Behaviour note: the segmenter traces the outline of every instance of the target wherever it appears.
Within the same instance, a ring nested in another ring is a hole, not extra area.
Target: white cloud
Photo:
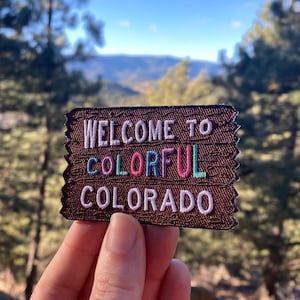
[[[124,27],[127,28],[131,26],[131,23],[127,20],[123,20],[125,21],[120,21],[119,24],[120,27]]]
[[[155,24],[150,24],[149,27],[150,31],[154,33],[157,33],[159,31],[159,27]]]
[[[242,27],[242,23],[239,21],[232,21],[231,23],[231,27],[234,29],[238,29]]]

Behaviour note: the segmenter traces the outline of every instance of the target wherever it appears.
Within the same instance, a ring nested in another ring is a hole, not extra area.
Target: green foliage
[[[298,72],[300,65],[300,56],[294,54],[298,52],[299,46],[300,13],[295,10],[295,0],[288,5],[283,1],[271,1],[266,6],[260,19],[249,33],[244,43],[240,46],[236,57],[231,61],[223,57],[223,63],[227,76],[214,78],[214,82],[224,87],[227,91],[227,101],[235,105],[241,112],[239,119],[242,127],[239,133],[241,137],[240,147],[242,151],[240,158],[241,164],[240,172],[248,175],[243,177],[240,194],[241,212],[241,226],[236,232],[241,238],[250,239],[258,250],[267,253],[267,258],[262,266],[265,283],[270,293],[275,295],[276,289],[276,283],[288,279],[290,274],[289,261],[296,258],[292,254],[297,243],[291,242],[290,225],[299,226],[300,209],[299,194],[299,140],[299,129],[300,121],[299,98],[300,84]],[[300,235],[295,239],[300,240]]]
[[[169,70],[165,76],[159,80],[156,86],[150,88],[147,95],[147,100],[149,105],[174,105],[197,104],[213,104],[218,102],[222,94],[222,89],[214,87],[214,86],[209,79],[205,71],[200,72],[198,76],[194,79],[190,79],[189,74],[190,63],[186,60],[184,60],[177,65]]]
[[[300,159],[300,110],[299,49],[300,15],[296,8],[296,2],[271,1],[266,4],[260,18],[246,36],[244,42],[240,44],[235,57],[230,60],[221,54],[223,73],[208,81],[204,74],[200,74],[195,84],[184,76],[188,71],[188,62],[183,62],[177,69],[172,69],[159,82],[157,88],[149,91],[149,103],[169,105],[194,103],[201,104],[210,104],[222,102],[234,105],[240,112],[238,123],[242,125],[238,133],[241,139],[239,145],[241,153],[238,159],[241,164],[239,171],[242,180],[236,185],[238,190],[240,211],[237,215],[240,225],[232,232],[215,232],[190,229],[183,231],[178,251],[178,255],[186,261],[192,268],[201,264],[225,264],[233,274],[253,278],[254,274],[261,276],[270,294],[276,295],[276,288],[289,280],[300,281],[299,252],[300,236],[298,231],[300,224],[300,183],[299,163]]]
[[[58,214],[60,206],[60,189],[63,184],[61,175],[65,164],[63,160],[63,139],[64,111],[75,96],[79,103],[87,99],[95,101],[91,97],[98,92],[101,85],[99,80],[92,82],[87,81],[79,71],[68,72],[66,65],[75,59],[82,59],[91,54],[93,45],[102,45],[102,24],[87,13],[81,16],[74,12],[75,7],[83,1],[76,2],[49,0],[29,1],[25,3],[21,1],[0,1],[0,88],[1,112],[5,112],[0,117],[9,120],[0,123],[0,138],[1,144],[0,163],[1,167],[0,202],[1,215],[0,222],[1,233],[0,240],[0,270],[7,266],[14,271],[16,278],[23,280],[27,276],[26,300],[30,297],[34,282],[37,278],[37,267],[43,265],[56,249],[65,231],[66,223]],[[88,40],[80,41],[72,48],[67,44],[66,29],[75,26],[80,16],[88,34]]]
[[[296,285],[300,282],[299,252],[300,248],[300,121],[300,55],[300,13],[296,8],[297,0],[287,1],[274,0],[267,3],[260,16],[239,47],[234,59],[222,58],[223,74],[210,78],[206,72],[200,72],[197,77],[190,78],[190,62],[185,60],[167,72],[147,94],[147,105],[215,104],[225,103],[234,105],[241,112],[237,122],[242,125],[239,131],[241,153],[239,157],[241,181],[235,185],[239,193],[239,227],[231,232],[222,232],[194,229],[183,229],[177,254],[192,268],[204,264],[225,264],[231,273],[251,281],[257,275],[262,277],[270,293],[277,293],[274,289],[293,279]],[[102,25],[89,14],[77,16],[72,9],[77,3],[66,1],[28,1],[27,6],[20,1],[0,1],[0,177],[0,270],[8,266],[20,280],[24,280],[30,245],[40,219],[40,243],[37,258],[41,271],[53,254],[64,235],[68,223],[58,215],[62,173],[65,167],[63,143],[63,112],[77,106],[100,106],[103,102],[98,92],[101,85],[100,81],[91,82],[85,79],[79,71],[67,70],[66,65],[76,59],[76,64],[91,48],[93,44],[80,41],[71,49],[65,35],[66,28],[75,26],[81,19],[97,44],[102,42]],[[115,94],[110,92],[111,86],[104,86],[105,99],[129,105],[139,105],[144,99],[128,90],[119,87]],[[52,2],[54,13],[51,17],[45,5]],[[42,198],[43,208],[39,216],[38,212]],[[41,199],[41,186],[45,190]]]
[[[1,175],[2,179],[0,184],[1,196],[1,200],[0,204],[1,210],[0,226],[1,230],[0,243],[0,260],[1,266],[8,266],[13,270],[18,279],[24,279],[25,272],[24,265],[26,265],[28,250],[32,237],[32,230],[35,220],[36,203],[39,196],[37,188],[37,184],[40,169],[39,162],[40,152],[43,142],[43,128],[38,128],[34,132],[29,124],[22,124],[22,126],[11,129],[1,134],[2,146],[0,151],[1,165]],[[59,204],[57,200],[60,194],[59,187],[61,183],[61,179],[58,185],[52,185],[51,189],[51,193],[47,194],[46,202],[52,203],[47,206],[47,212],[49,219],[45,218],[44,226],[46,230],[55,226]],[[55,156],[62,156],[63,152],[60,146],[60,151],[56,152],[53,148],[51,152],[55,153],[53,160],[52,170],[49,170],[49,187],[52,180],[58,180],[59,170],[55,164]],[[57,247],[57,243],[52,243],[47,251],[53,251]],[[45,254],[41,252],[41,260]],[[48,226],[49,220],[52,225]]]

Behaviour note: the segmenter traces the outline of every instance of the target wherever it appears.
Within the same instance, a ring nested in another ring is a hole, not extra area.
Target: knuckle
[[[93,294],[93,300],[115,300],[119,299],[126,300],[139,300],[138,291],[139,290],[134,283],[129,283],[127,279],[125,282],[116,278],[107,277],[109,278],[102,277],[97,279],[97,282],[95,282]]]

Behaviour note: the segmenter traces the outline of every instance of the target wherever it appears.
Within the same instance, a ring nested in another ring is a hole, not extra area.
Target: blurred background
[[[225,232],[196,229],[182,229],[177,254],[189,267],[192,274],[193,299],[300,299],[300,21],[300,1],[294,0],[261,1],[257,0],[207,1],[201,0],[149,1],[127,0],[122,1],[16,0],[0,0],[0,292],[0,298],[28,299],[37,280],[61,242],[70,224],[60,214],[60,190],[63,184],[62,174],[66,166],[64,158],[64,113],[74,107],[83,106],[183,105],[188,104],[200,105],[224,103],[232,105],[241,112],[237,121],[242,127],[238,132],[240,138],[239,173],[241,180],[235,184],[239,194],[238,203],[240,211],[236,216],[240,224],[235,230]]]

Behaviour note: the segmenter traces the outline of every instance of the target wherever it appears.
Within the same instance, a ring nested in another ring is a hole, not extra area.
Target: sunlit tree
[[[23,143],[13,146],[6,134],[7,146],[11,145],[12,152],[16,148],[14,164],[19,164],[20,160],[17,152],[24,144],[33,146],[32,152],[29,147],[22,154],[23,160],[28,162],[24,171],[28,173],[28,178],[24,178],[24,190],[35,190],[33,198],[21,207],[30,211],[25,228],[32,228],[28,234],[32,240],[28,257],[26,274],[27,278],[26,299],[30,297],[37,274],[41,236],[43,226],[51,224],[45,218],[45,208],[48,191],[49,181],[55,169],[56,147],[57,140],[55,132],[61,132],[64,123],[63,110],[71,98],[77,95],[89,96],[96,93],[100,87],[100,82],[90,83],[84,78],[80,72],[72,72],[66,68],[73,60],[83,59],[95,54],[94,45],[101,46],[103,42],[102,33],[102,23],[98,21],[88,12],[80,14],[80,9],[87,1],[61,1],[53,0],[25,1],[0,1],[0,88],[3,92],[1,99],[1,111],[21,111],[28,116],[27,126],[33,134],[19,134]],[[65,30],[75,28],[80,22],[87,30],[87,39],[77,41],[74,46],[68,42]],[[20,194],[20,200],[24,202],[26,198]],[[20,186],[16,179],[11,184]],[[14,130],[9,136],[13,136],[18,130]],[[13,200],[18,202],[18,196]],[[4,192],[3,197],[8,196]],[[12,171],[12,167],[7,169]]]
[[[183,60],[173,68],[170,68],[165,76],[159,80],[157,84],[150,88],[147,94],[147,102],[151,105],[184,105],[207,104],[217,103],[222,93],[221,89],[216,87],[212,84],[206,71],[204,70],[200,72],[196,78],[190,78],[190,62],[187,60]]]
[[[240,146],[242,150],[241,159],[241,173],[248,174],[242,177],[243,186],[241,198],[242,214],[241,229],[240,233],[253,241],[259,252],[265,259],[262,272],[267,289],[271,295],[276,295],[276,284],[285,282],[293,274],[289,267],[292,263],[300,240],[300,235],[296,238],[291,236],[291,226],[299,227],[300,208],[299,197],[299,155],[300,79],[299,75],[300,63],[299,51],[300,47],[300,24],[299,1],[283,1],[276,0],[267,3],[260,17],[246,36],[244,43],[240,45],[236,56],[231,61],[223,57],[223,66],[226,71],[224,76],[215,78],[215,82],[225,87],[228,92],[227,100],[234,105],[241,111],[239,121],[242,126],[240,131],[241,139]]]

